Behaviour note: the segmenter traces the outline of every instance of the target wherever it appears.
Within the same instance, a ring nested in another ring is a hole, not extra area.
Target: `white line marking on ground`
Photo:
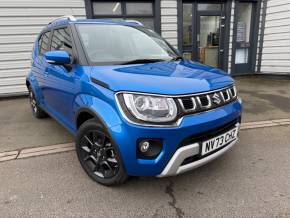
[[[73,143],[66,143],[64,144],[59,144],[46,146],[40,147],[29,148],[21,150],[20,155],[23,154],[32,153],[43,152],[51,150],[60,149],[60,148],[73,147]]]
[[[0,162],[3,162],[4,161],[16,159],[16,158],[19,153],[19,151],[8,151],[10,152],[6,152],[0,153]]]
[[[71,151],[75,150],[75,148],[74,143],[63,143],[65,144],[60,144],[44,146],[31,148],[27,148],[14,151],[9,151],[0,153],[0,162],[8,161],[11,160],[20,159],[45,155],[58,153]],[[290,125],[290,119],[276,119],[278,120],[260,121],[242,123],[241,128],[241,130],[247,130],[261,128],[279,126]]]
[[[29,149],[25,149],[21,151],[17,158],[18,159],[30,157],[45,155],[49,154],[58,153],[69,151],[71,151],[75,149],[73,145],[73,143],[66,143],[68,144],[63,144],[48,146],[40,147]]]

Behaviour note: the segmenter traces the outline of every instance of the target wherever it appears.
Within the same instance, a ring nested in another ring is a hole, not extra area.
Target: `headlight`
[[[177,116],[177,107],[174,100],[171,98],[155,96],[153,95],[124,93],[118,95],[118,100],[123,102],[123,104],[120,104],[124,113],[129,112],[135,119],[146,122],[155,123],[167,123],[171,122],[175,120]]]

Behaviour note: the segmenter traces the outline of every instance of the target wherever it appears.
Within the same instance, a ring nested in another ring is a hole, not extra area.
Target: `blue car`
[[[123,183],[130,176],[150,176],[163,177],[176,175],[196,168],[220,156],[228,150],[237,142],[242,110],[241,100],[238,96],[234,81],[231,77],[221,70],[182,58],[176,50],[155,32],[136,21],[90,20],[77,20],[73,17],[67,16],[52,21],[42,30],[34,44],[32,55],[32,65],[26,81],[33,115],[38,118],[43,118],[49,115],[58,121],[75,136],[76,150],[81,165],[87,174],[95,181],[104,185],[114,185]]]

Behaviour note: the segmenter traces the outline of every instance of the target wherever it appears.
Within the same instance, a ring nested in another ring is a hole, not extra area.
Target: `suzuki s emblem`
[[[218,105],[219,103],[220,105],[221,101],[220,97],[216,92],[212,97],[214,103]]]

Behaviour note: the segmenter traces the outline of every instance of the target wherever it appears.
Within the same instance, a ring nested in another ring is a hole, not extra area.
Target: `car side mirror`
[[[61,51],[60,50],[56,51],[49,51],[45,53],[45,56],[47,63],[58,65],[66,65],[71,63],[71,59],[69,54],[65,51]]]

